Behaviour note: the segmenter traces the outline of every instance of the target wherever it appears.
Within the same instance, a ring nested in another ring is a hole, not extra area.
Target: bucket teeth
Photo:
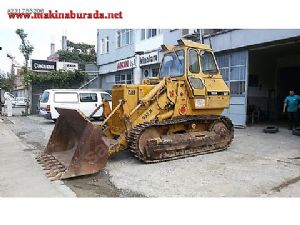
[[[44,154],[45,153],[40,153],[38,154],[37,154],[35,158],[37,159],[41,158]]]
[[[47,172],[46,173],[47,177],[48,176],[55,171],[52,169],[51,169]]]
[[[39,162],[46,162],[51,160],[55,160],[56,159],[52,156],[47,156],[49,155],[45,156],[43,156],[35,159]]]
[[[49,180],[52,181],[59,180],[61,178],[62,174],[62,172],[58,172],[55,176],[50,177]]]
[[[44,164],[48,161],[44,160],[41,160],[37,162],[40,164]]]
[[[59,172],[58,170],[50,170],[48,175],[46,176],[50,177],[48,178],[56,176]]]
[[[51,164],[51,161],[47,160],[46,160],[42,162],[44,163],[42,164],[46,165]]]
[[[50,166],[42,166],[42,169],[45,170],[51,170],[53,168]]]
[[[40,164],[43,170],[45,170],[45,173],[49,179],[49,180],[53,181],[55,180],[59,180],[63,174],[66,170],[66,167],[53,156],[54,155],[41,153],[35,157],[36,161]]]
[[[55,167],[59,170],[64,170],[65,172],[66,168],[64,165],[61,164]]]
[[[60,169],[58,170],[62,173],[65,173],[66,171],[66,169]]]
[[[43,161],[45,162],[40,162],[40,163],[42,167],[49,166],[51,165],[51,163],[47,161]]]

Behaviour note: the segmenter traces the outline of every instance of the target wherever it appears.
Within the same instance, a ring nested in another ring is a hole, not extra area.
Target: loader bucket
[[[49,170],[47,174],[52,180],[63,179],[84,175],[97,173],[99,171],[105,166],[108,158],[108,147],[102,138],[102,132],[100,128],[93,125],[80,111],[69,109],[56,108],[60,115],[56,122],[55,126],[45,150],[37,159],[45,170]]]

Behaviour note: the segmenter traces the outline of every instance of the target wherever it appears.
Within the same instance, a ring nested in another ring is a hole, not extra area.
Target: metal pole
[[[0,115],[2,115],[2,90],[0,87]]]
[[[199,39],[201,44],[204,44],[203,37],[203,29],[199,29]]]

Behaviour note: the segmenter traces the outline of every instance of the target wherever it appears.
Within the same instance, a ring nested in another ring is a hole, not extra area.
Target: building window
[[[149,39],[150,38],[158,35],[159,31],[158,29],[142,29],[141,32],[141,40]]]
[[[157,77],[159,73],[159,68],[153,68],[152,71],[152,77]]]
[[[128,74],[119,74],[115,75],[115,83],[118,84],[132,84],[133,82],[133,78],[131,73],[126,73]]]
[[[108,36],[105,38],[100,40],[100,54],[104,54],[109,52],[109,38]]]
[[[230,54],[220,55],[216,57],[222,76],[229,88],[232,96],[244,96],[246,88],[245,89],[247,70],[247,52],[236,52]]]
[[[132,29],[120,29],[122,30],[117,30],[116,35],[116,47],[118,48],[128,45],[132,44],[134,42],[133,31]]]
[[[147,69],[143,71],[145,72],[143,73],[145,78],[147,78],[149,75],[149,70]]]

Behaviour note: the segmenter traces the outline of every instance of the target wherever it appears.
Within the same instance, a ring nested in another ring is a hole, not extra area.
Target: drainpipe
[[[134,84],[141,84],[142,80],[142,69],[140,67],[140,55],[135,55],[135,61],[136,67],[134,69],[134,76],[133,74],[134,78]]]

